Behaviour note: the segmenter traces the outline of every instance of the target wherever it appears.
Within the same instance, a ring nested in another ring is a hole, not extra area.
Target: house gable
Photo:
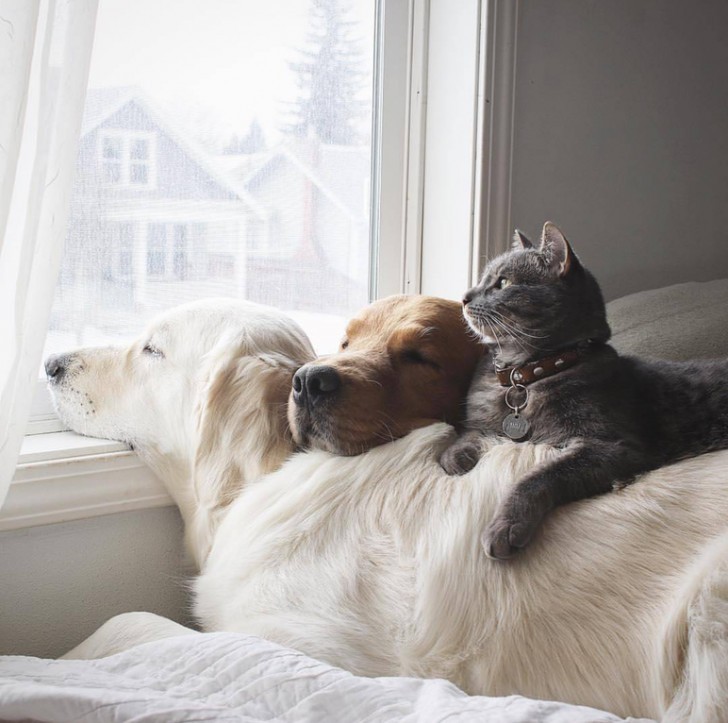
[[[191,200],[240,200],[249,205],[223,178],[216,178],[216,174],[200,153],[191,150],[189,141],[183,138],[180,133],[159,121],[157,114],[136,98],[130,98],[117,107],[108,115],[99,119],[82,137],[79,151],[77,177],[81,195],[112,196],[119,199],[128,198]],[[154,142],[150,146],[154,156],[148,160],[154,167],[154,183],[134,186],[128,183],[110,183],[104,173],[103,142],[107,137],[123,139],[125,143],[136,138],[151,138]]]

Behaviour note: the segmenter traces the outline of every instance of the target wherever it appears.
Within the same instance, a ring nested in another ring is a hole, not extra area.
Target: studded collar
[[[517,367],[513,366],[500,369],[496,367],[495,372],[501,386],[527,385],[556,374],[577,364],[584,356],[584,350],[577,348],[567,350]]]

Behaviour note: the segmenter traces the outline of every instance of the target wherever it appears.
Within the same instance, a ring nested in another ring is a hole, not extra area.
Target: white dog
[[[296,455],[275,471],[291,448],[284,415],[292,371],[314,355],[302,331],[282,314],[250,304],[217,302],[189,305],[164,315],[129,350],[88,349],[48,361],[60,417],[82,433],[130,441],[166,484],[184,516],[189,548],[203,570],[195,585],[195,610],[205,629],[255,633],[359,674],[445,677],[470,693],[501,695],[514,693],[593,706],[620,714],[701,723],[726,720],[728,704],[728,451],[707,455],[655,472],[624,490],[564,508],[550,516],[539,539],[521,557],[505,564],[483,556],[478,535],[515,479],[557,451],[525,444],[493,443],[476,469],[464,478],[447,478],[436,460],[453,433],[446,424],[432,425],[357,457],[336,457],[322,451]],[[74,655],[103,655],[128,645],[186,630],[150,616],[130,620],[128,614],[103,626]]]

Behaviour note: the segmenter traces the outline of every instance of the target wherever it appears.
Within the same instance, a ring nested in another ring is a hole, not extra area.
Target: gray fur
[[[584,349],[584,359],[574,367],[528,385],[529,401],[523,413],[530,423],[529,441],[563,447],[563,455],[520,480],[484,534],[483,544],[489,556],[507,559],[529,543],[545,515],[555,507],[628,485],[638,475],[677,460],[728,447],[728,360],[670,362],[621,356],[607,343],[610,334],[601,293],[595,279],[582,267],[558,228],[547,223],[537,249],[524,244],[490,262],[480,283],[465,295],[465,317],[478,334],[491,337],[490,352],[476,373],[468,396],[466,431],[443,455],[440,462],[449,474],[462,474],[477,464],[482,436],[501,433],[502,421],[510,411],[505,404],[505,391],[493,372],[494,361],[501,367],[524,364],[575,346]],[[513,282],[501,290],[495,287],[502,276]]]

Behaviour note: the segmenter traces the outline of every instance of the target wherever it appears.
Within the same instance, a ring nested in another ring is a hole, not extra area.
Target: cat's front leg
[[[440,464],[447,474],[452,475],[462,475],[473,469],[477,464],[483,452],[483,436],[480,432],[470,431],[460,436],[454,441],[452,445],[445,450],[440,457]]]
[[[509,559],[530,543],[544,518],[555,507],[611,491],[616,483],[630,483],[636,475],[651,468],[639,449],[620,442],[597,440],[581,440],[562,456],[519,481],[483,534],[481,540],[486,555],[495,559]]]
[[[483,548],[487,556],[494,559],[505,560],[511,558],[528,545],[545,516],[554,506],[549,497],[547,490],[543,489],[539,492],[531,479],[521,481],[508,497],[499,511],[484,531],[481,540]]]

